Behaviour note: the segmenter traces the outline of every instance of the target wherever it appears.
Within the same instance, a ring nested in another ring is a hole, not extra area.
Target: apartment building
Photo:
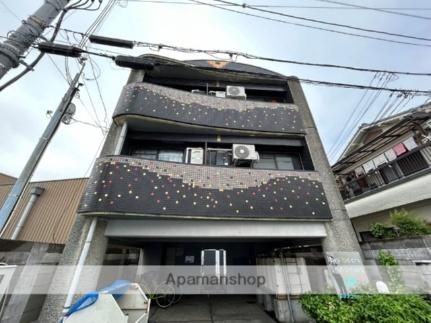
[[[114,264],[105,255],[116,251],[130,260],[129,264],[158,265],[200,265],[202,249],[225,249],[227,265],[254,265],[258,256],[271,255],[274,250],[285,248],[291,257],[301,259],[302,264],[324,264],[328,256],[334,257],[341,263],[361,263],[361,252],[325,154],[305,96],[297,78],[289,77],[258,67],[234,62],[201,60],[181,61],[154,55],[144,55],[136,60],[113,115],[113,122],[100,157],[96,161],[77,212],[76,220],[66,245],[61,265],[75,265],[82,256],[83,245],[89,244],[89,252],[85,254],[86,264]],[[42,316],[44,322],[56,320],[64,304],[64,298],[51,296],[47,301]]]

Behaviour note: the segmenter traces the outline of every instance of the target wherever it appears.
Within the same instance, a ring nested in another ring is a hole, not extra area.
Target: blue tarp
[[[90,306],[96,302],[100,293],[107,294],[112,294],[115,299],[119,298],[128,290],[130,286],[130,282],[126,280],[116,280],[110,285],[97,291],[93,291],[86,294],[80,298],[73,304],[65,315],[65,317],[69,316],[75,312],[77,312]]]

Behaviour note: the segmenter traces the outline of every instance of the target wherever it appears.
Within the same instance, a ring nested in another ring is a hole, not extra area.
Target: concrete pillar
[[[26,261],[13,292],[4,310],[4,314],[1,318],[1,322],[7,323],[20,322],[24,314],[25,309],[32,295],[19,292],[26,290],[30,286],[34,286],[39,272],[35,270],[33,266],[40,265],[44,256],[47,252],[49,244],[39,243],[35,243],[32,248]]]
[[[127,81],[127,84],[139,82],[143,82],[145,74],[145,71],[143,70],[131,70],[129,77]]]
[[[75,266],[79,259],[90,225],[91,219],[77,214],[75,222],[72,228],[64,249],[59,266]],[[86,265],[102,265],[106,251],[108,240],[105,234],[106,222],[99,219],[96,228],[94,235],[86,261]],[[62,313],[63,308],[66,298],[66,293],[59,295],[48,295],[43,307],[38,321],[45,323],[58,323]],[[121,134],[121,125],[117,125],[112,123],[101,153],[101,156],[114,154],[116,144]],[[64,275],[55,275],[51,285],[52,289],[56,289],[60,286],[70,286],[72,280],[73,272],[65,278]],[[97,276],[93,279],[94,285],[90,288],[96,288]]]
[[[63,308],[66,298],[66,294],[71,282],[74,270],[70,270],[69,275],[55,274],[50,287],[57,291],[60,286],[65,292],[61,294],[51,294],[47,296],[38,321],[46,323],[58,323],[61,317]],[[75,266],[77,262],[90,226],[91,219],[78,215],[68,239],[59,266]],[[86,265],[102,265],[107,246],[108,240],[104,234],[107,222],[99,220],[96,229],[90,248],[88,256],[86,260]],[[93,289],[97,287],[97,276],[93,281],[93,286],[88,286],[88,288]]]
[[[331,255],[336,258],[340,263],[350,264],[363,263],[363,258],[361,249],[356,237],[353,227],[349,218],[340,193],[338,188],[317,129],[303,91],[299,81],[295,79],[290,79],[288,84],[294,103],[297,105],[304,124],[304,128],[306,133],[306,141],[316,171],[320,174],[323,187],[333,218],[332,220],[325,223],[327,236],[322,242],[323,249],[326,257]],[[332,119],[327,122],[334,122]]]

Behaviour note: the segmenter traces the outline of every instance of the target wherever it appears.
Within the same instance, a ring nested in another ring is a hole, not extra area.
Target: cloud
[[[97,33],[102,35],[189,47],[236,50],[265,56],[307,61],[403,70],[430,71],[428,48],[398,45],[315,31],[239,15],[203,6],[151,4],[129,1],[127,8],[116,6]],[[55,110],[67,88],[66,82],[49,59],[45,57],[34,71],[0,94],[0,171],[17,176],[47,123],[46,110]],[[84,176],[93,158],[102,137],[99,129],[83,124],[74,124],[69,126],[62,125],[50,145],[35,174],[35,179],[43,179]],[[304,85],[305,92],[325,146],[329,147],[333,144],[363,92],[358,90],[340,89]],[[360,10],[317,10],[285,9],[289,13],[366,27],[427,36],[426,22],[412,19]],[[368,84],[374,74],[369,74],[240,59],[245,62],[271,69],[287,75],[297,75],[304,78],[364,84]],[[109,121],[121,90],[128,77],[128,70],[115,67],[111,61],[101,58],[94,58],[98,80]],[[81,88],[81,97],[85,107],[76,99],[77,119],[95,124],[96,119],[91,102],[102,121],[105,113],[94,81],[88,79],[86,83],[92,99],[87,96],[85,88]],[[67,18],[64,27],[84,32],[100,12],[89,12],[77,11]],[[6,4],[22,18],[32,13],[43,1],[30,0],[14,1],[8,0]],[[401,77],[390,85],[396,87],[427,88],[425,78]],[[18,24],[16,18],[4,13],[5,19],[0,20],[0,34],[5,35]],[[137,55],[153,51],[139,47],[131,51],[100,46],[91,46],[98,49]],[[181,54],[163,50],[158,53],[180,59],[209,58],[204,55]],[[388,98],[388,94],[382,94],[370,110],[370,114],[363,121],[369,121]],[[60,57],[52,57],[59,69],[65,74],[65,60]],[[378,2],[382,6],[404,6],[403,0]],[[77,71],[77,64],[70,58],[68,64],[71,76]],[[85,77],[89,79],[94,78],[91,68],[87,65]],[[425,98],[412,100],[406,109],[422,102]],[[57,40],[65,43],[68,39],[62,31]],[[29,63],[38,52],[34,50],[26,59]],[[409,6],[422,5],[419,0],[409,2]],[[290,5],[304,5],[304,1],[291,1]],[[374,1],[365,1],[363,5],[375,5]],[[73,37],[69,35],[69,40],[76,43]],[[280,4],[276,1],[265,1],[269,3]],[[15,75],[16,70],[7,76]]]

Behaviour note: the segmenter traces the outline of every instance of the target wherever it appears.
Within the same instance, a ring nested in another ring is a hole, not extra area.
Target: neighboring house
[[[87,178],[76,178],[72,179],[32,182],[27,186],[14,211],[1,233],[0,239],[10,239],[30,242],[51,243],[64,245],[67,239],[75,218],[76,209],[87,182]],[[15,180],[14,178],[0,173],[0,206],[4,202]]]
[[[0,303],[4,300],[2,296],[5,292],[4,287],[11,291],[12,286],[18,289],[24,286],[32,286],[36,288],[42,285],[48,288],[54,267],[47,267],[39,274],[23,267],[25,265],[57,265],[75,218],[76,208],[86,186],[87,178],[72,179],[31,182],[26,188],[13,213],[6,224],[0,236],[0,276],[12,270],[14,274],[8,287],[6,279],[1,279],[0,290]],[[13,294],[7,297],[7,301],[0,314],[0,322],[34,322],[38,317],[46,295]],[[16,178],[0,173],[0,208],[6,199]]]
[[[339,160],[332,168],[336,176],[350,218],[360,241],[365,240],[369,237],[369,225],[375,222],[379,222],[389,224],[389,214],[392,210],[403,208],[416,214],[431,223],[431,105],[425,105],[369,124],[365,124],[361,126],[347,147]]]
[[[3,173],[0,173],[0,184],[1,186],[6,185],[13,184],[15,182],[16,178]],[[1,198],[0,196],[0,201],[2,201]]]
[[[331,256],[341,263],[361,263],[361,252],[345,210],[299,81],[255,66],[225,61],[180,61],[154,55],[145,55],[147,70],[132,69],[128,83],[124,88],[113,116],[113,122],[100,157],[96,162],[79,206],[75,224],[65,248],[61,265],[75,265],[81,258],[91,265],[122,264],[124,259],[115,262],[107,259],[106,253],[117,249],[121,255],[137,255],[129,264],[160,265],[200,265],[201,253],[204,249],[225,249],[227,265],[254,265],[258,256],[270,257],[277,248],[287,248],[295,263],[324,264],[327,256]],[[66,299],[61,296],[49,296],[40,319],[44,322],[57,322]],[[70,281],[62,280],[54,283],[70,286]]]

